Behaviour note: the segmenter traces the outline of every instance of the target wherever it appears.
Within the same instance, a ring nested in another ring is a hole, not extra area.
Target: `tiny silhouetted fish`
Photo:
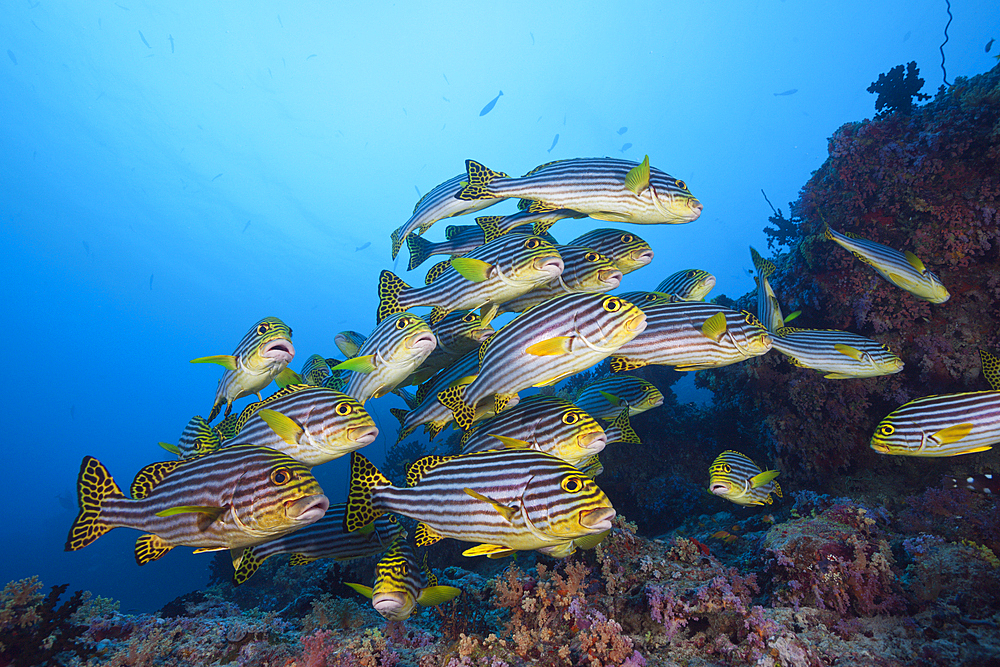
[[[310,59],[314,57],[317,57],[317,54],[311,54],[305,59]]]
[[[985,53],[989,53],[994,42],[994,38],[992,38],[986,43],[985,48]],[[9,50],[8,53],[10,53]]]
[[[174,39],[172,35],[168,35],[168,39],[170,43],[171,47],[171,53],[175,53],[174,43]]]
[[[12,51],[8,49],[7,52],[8,57],[9,57],[13,64],[17,65],[17,59],[15,55]]]
[[[143,44],[147,46],[147,48],[152,48],[141,31],[138,31],[138,32],[143,43]]]
[[[210,180],[214,182],[217,179],[223,175],[221,172],[214,177]]]
[[[559,138],[559,134],[557,133],[554,138],[552,144],[548,150],[547,152],[551,152],[558,142]]]
[[[32,25],[37,29],[40,31],[44,31],[32,20],[31,21]]]
[[[283,29],[283,23],[280,16],[281,15],[277,15],[277,19],[279,23],[279,24]]]
[[[450,85],[450,83],[447,77],[443,72],[442,75],[443,76],[445,81],[446,81],[446,84]]]
[[[908,40],[911,35],[911,31],[907,31],[904,36],[903,39],[904,42]]]
[[[90,249],[89,245],[86,241],[82,241],[83,247],[84,245],[85,250],[88,255],[90,254]]]
[[[450,99],[443,96],[442,95],[442,99],[447,102],[450,102]]]
[[[116,6],[126,11],[130,11],[130,9],[118,3],[114,3],[115,5]]]
[[[535,39],[533,33],[534,32],[529,32],[532,42],[533,46],[535,43]]]
[[[418,198],[419,197],[421,197],[421,193],[419,189],[416,185],[414,185],[415,190],[416,190]]]
[[[245,233],[250,225],[252,221],[248,220],[241,233]]]
[[[797,89],[791,89],[778,93],[774,93],[774,96],[786,96],[794,94],[799,90]]]
[[[499,97],[503,95],[502,90],[501,90],[498,95],[485,106],[481,111],[479,115],[483,116],[490,112],[494,107],[499,99]]]
[[[626,133],[628,129],[628,128],[624,126],[618,129],[617,133],[618,135],[622,135]]]
[[[152,290],[153,284],[154,274],[152,274],[150,275],[149,284],[149,289]]]
[[[627,150],[632,147],[633,143],[625,143],[619,151],[623,153]]]
[[[371,242],[369,241],[356,248],[356,252],[359,251],[363,250],[371,246]]]
[[[74,419],[75,421],[75,405],[71,405],[70,409],[70,413],[71,419]]]
[[[70,494],[69,492],[64,491],[57,494],[57,499],[60,505],[65,509],[69,511],[77,511],[78,509],[77,502],[74,494]]]

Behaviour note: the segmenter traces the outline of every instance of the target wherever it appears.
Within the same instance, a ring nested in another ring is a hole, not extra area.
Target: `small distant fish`
[[[494,107],[499,99],[499,97],[503,95],[502,89],[497,96],[486,105],[484,107],[481,111],[479,115],[483,116],[490,112]]]
[[[720,540],[725,542],[728,544],[736,541],[738,537],[724,530],[720,530],[710,536],[710,538]]]
[[[904,42],[908,40],[909,39],[911,35],[911,31],[907,31],[904,36],[903,39]]]
[[[168,35],[168,41],[170,42],[171,48],[171,53],[175,53],[174,43],[174,39],[172,35]]]
[[[359,251],[363,250],[371,246],[371,242],[369,241],[356,248],[356,252]]]
[[[619,151],[623,153],[632,147],[634,145],[631,143],[625,143]]]
[[[279,23],[279,24],[283,29],[283,23],[279,14],[278,16],[277,14],[277,19]]]
[[[985,48],[985,53],[989,53],[993,44],[995,40],[996,39],[992,38],[986,43]]]
[[[799,91],[797,90],[799,89],[791,89],[778,93],[774,93],[774,96],[786,96],[794,94]]]
[[[964,488],[968,490],[989,495],[995,495],[1000,493],[1000,477],[989,473],[985,474],[980,474],[970,475],[962,480],[952,477],[944,477],[942,481],[944,488],[948,489],[959,488]]]
[[[559,135],[558,132],[555,136],[551,145],[547,152],[551,153],[553,149],[557,144],[559,139]]]
[[[447,77],[443,72],[442,75],[443,76],[445,81],[446,81],[446,84],[450,85],[450,83]]]
[[[529,32],[532,42],[533,45],[535,45],[535,39],[533,33],[534,32]]]
[[[252,221],[248,220],[242,231],[242,233],[245,233],[250,225]]]
[[[442,99],[447,102],[450,102],[450,99],[446,97],[442,96]]]
[[[74,419],[75,421],[75,405],[71,405],[70,409],[70,413],[71,419]]]
[[[130,9],[118,3],[114,3],[115,5],[116,6],[126,11],[130,11]]]
[[[149,289],[152,290],[154,275],[155,274],[151,274],[149,280]]]
[[[311,54],[305,59],[310,59],[314,57],[317,57],[317,54]]]
[[[86,241],[82,241],[82,243],[88,255],[89,253],[90,255],[90,249],[89,245]]]
[[[214,182],[217,179],[223,175],[221,172],[214,177],[210,180]]]
[[[624,126],[618,129],[617,133],[618,135],[622,135],[626,133],[628,129],[628,128]]]
[[[764,471],[747,456],[737,451],[727,450],[718,456],[709,468],[710,479],[709,484],[709,492],[741,505],[761,505],[773,503],[772,493],[782,498],[781,487],[773,480],[780,474],[775,470]]]
[[[8,49],[7,52],[8,57],[9,57],[13,64],[17,65],[17,59],[15,55],[12,51]]]
[[[37,29],[40,31],[44,31],[32,20],[31,21],[32,25]]]
[[[152,48],[141,31],[138,31],[138,32],[143,43],[143,44],[147,46],[147,48]]]

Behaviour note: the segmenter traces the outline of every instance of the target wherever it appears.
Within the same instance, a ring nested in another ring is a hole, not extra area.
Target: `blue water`
[[[0,583],[36,574],[48,585],[65,582],[122,600],[122,609],[151,609],[206,583],[208,559],[182,548],[140,569],[132,558],[135,530],[117,529],[78,553],[62,551],[75,510],[75,485],[81,457],[94,454],[124,486],[143,464],[169,458],[155,443],[175,440],[189,418],[210,409],[220,369],[187,363],[193,357],[230,353],[250,324],[265,316],[279,316],[293,328],[297,369],[310,353],[334,354],[333,335],[343,329],[372,330],[377,272],[390,266],[389,233],[407,219],[419,195],[462,171],[467,157],[508,173],[522,173],[548,160],[602,155],[643,159],[685,181],[706,207],[700,220],[685,226],[631,227],[657,251],[653,265],[625,278],[624,289],[650,289],[671,272],[692,266],[709,270],[719,279],[713,296],[751,291],[747,246],[767,247],[762,230],[770,211],[760,189],[782,210],[827,155],[827,138],[840,124],[873,116],[875,97],[864,90],[882,71],[915,59],[931,93],[940,85],[945,3],[924,1],[810,3],[787,1],[692,3],[435,3],[432,10],[387,3],[263,2],[251,3],[11,0],[0,7],[0,137],[0,241],[6,339],[2,421],[6,477],[0,487],[7,545],[0,553]],[[946,53],[949,78],[983,72],[996,62],[983,45],[1000,31],[993,2],[955,2]],[[365,452],[378,462],[396,434],[388,409],[402,404],[393,396],[369,402],[384,432]],[[316,470],[332,501],[342,500],[347,477],[343,459]],[[552,229],[564,241],[602,223],[569,220]],[[426,236],[441,241],[445,222]],[[503,89],[490,113],[479,113]]]

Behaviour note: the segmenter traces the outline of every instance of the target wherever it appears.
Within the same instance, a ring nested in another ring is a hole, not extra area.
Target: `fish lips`
[[[727,483],[717,482],[710,485],[709,492],[719,496],[725,496],[731,491],[731,486]]]
[[[691,198],[688,203],[688,206],[691,212],[689,216],[687,216],[689,221],[696,220],[701,214],[703,209],[703,205],[700,201],[695,198]]]
[[[640,266],[650,264],[654,256],[654,253],[652,249],[647,249],[645,250],[632,252],[631,261]]]
[[[405,593],[393,591],[394,592],[383,592],[377,593],[372,596],[372,604],[374,609],[381,615],[389,620],[402,620],[408,617],[412,609],[412,605],[407,605],[407,597]]]
[[[278,362],[284,362],[286,365],[292,361],[295,354],[295,350],[291,341],[285,338],[278,338],[265,343],[261,348],[260,355]]]
[[[297,500],[286,503],[286,515],[295,521],[301,523],[311,523],[318,520],[324,516],[329,507],[329,499],[323,494],[317,494],[304,497]]]
[[[592,454],[596,454],[604,450],[607,444],[607,437],[605,431],[602,430],[580,435],[578,439],[578,446],[583,450]]]
[[[618,288],[623,277],[623,273],[617,269],[610,269],[608,270],[603,270],[598,273],[598,278],[601,282],[603,286],[602,291],[608,291]]]
[[[641,313],[635,316],[625,323],[626,329],[631,332],[633,332],[637,335],[643,332],[647,326],[647,319],[645,313]]]
[[[411,350],[424,351],[428,354],[434,350],[437,345],[437,340],[433,333],[427,331],[415,335],[408,340],[407,345]]]
[[[603,506],[590,510],[584,510],[579,513],[579,523],[584,527],[593,532],[600,532],[612,529],[612,520],[616,517],[616,512],[613,507],[607,506]]]
[[[354,443],[360,446],[365,446],[372,443],[377,437],[379,433],[379,429],[374,425],[351,428],[347,434],[348,438]]]
[[[565,267],[564,262],[560,256],[541,257],[534,261],[534,265],[535,269],[541,272],[550,274],[551,279],[561,275]]]

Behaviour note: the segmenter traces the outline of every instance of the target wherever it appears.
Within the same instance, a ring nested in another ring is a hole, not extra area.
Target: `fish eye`
[[[263,335],[268,332],[271,326],[269,322],[263,322],[258,325],[256,330],[258,335]]]
[[[621,300],[615,297],[610,297],[605,299],[602,305],[605,311],[611,313],[619,311],[622,307],[622,303]]]
[[[679,188],[683,190],[686,190],[686,183],[682,180],[679,179],[675,181],[675,185]]]
[[[649,394],[653,393],[656,389],[653,385],[648,385],[643,388],[643,389],[645,393]]]
[[[270,481],[274,484],[279,486],[287,484],[293,477],[291,471],[286,468],[277,468],[270,473]]]
[[[474,322],[477,318],[476,314],[472,312],[470,312],[462,318],[462,322],[469,323],[470,323]]]
[[[600,259],[600,255],[595,252],[588,252],[585,256],[585,260],[589,262],[598,262]]]
[[[696,271],[694,270],[689,270],[685,275],[686,278],[694,278],[696,275]]]
[[[561,488],[568,493],[576,493],[583,489],[584,484],[581,478],[577,476],[571,476],[563,479],[561,483]]]
[[[621,242],[625,244],[629,244],[633,242],[635,239],[633,235],[629,234],[625,234],[620,238]]]
[[[732,471],[731,465],[727,464],[723,464],[722,468],[724,473],[729,475]]]
[[[541,242],[539,238],[530,238],[525,241],[524,247],[528,249],[534,249],[540,246]]]
[[[353,411],[353,407],[350,403],[346,402],[341,402],[336,405],[334,409],[335,413],[340,416],[345,416],[351,414]]]
[[[411,321],[409,317],[402,317],[397,320],[395,325],[398,330],[402,330],[406,328],[410,325]]]
[[[562,418],[563,423],[567,425],[574,425],[580,421],[580,415],[575,412],[567,412]]]
[[[879,427],[878,432],[880,436],[887,437],[893,435],[895,428],[890,424],[884,424]]]

